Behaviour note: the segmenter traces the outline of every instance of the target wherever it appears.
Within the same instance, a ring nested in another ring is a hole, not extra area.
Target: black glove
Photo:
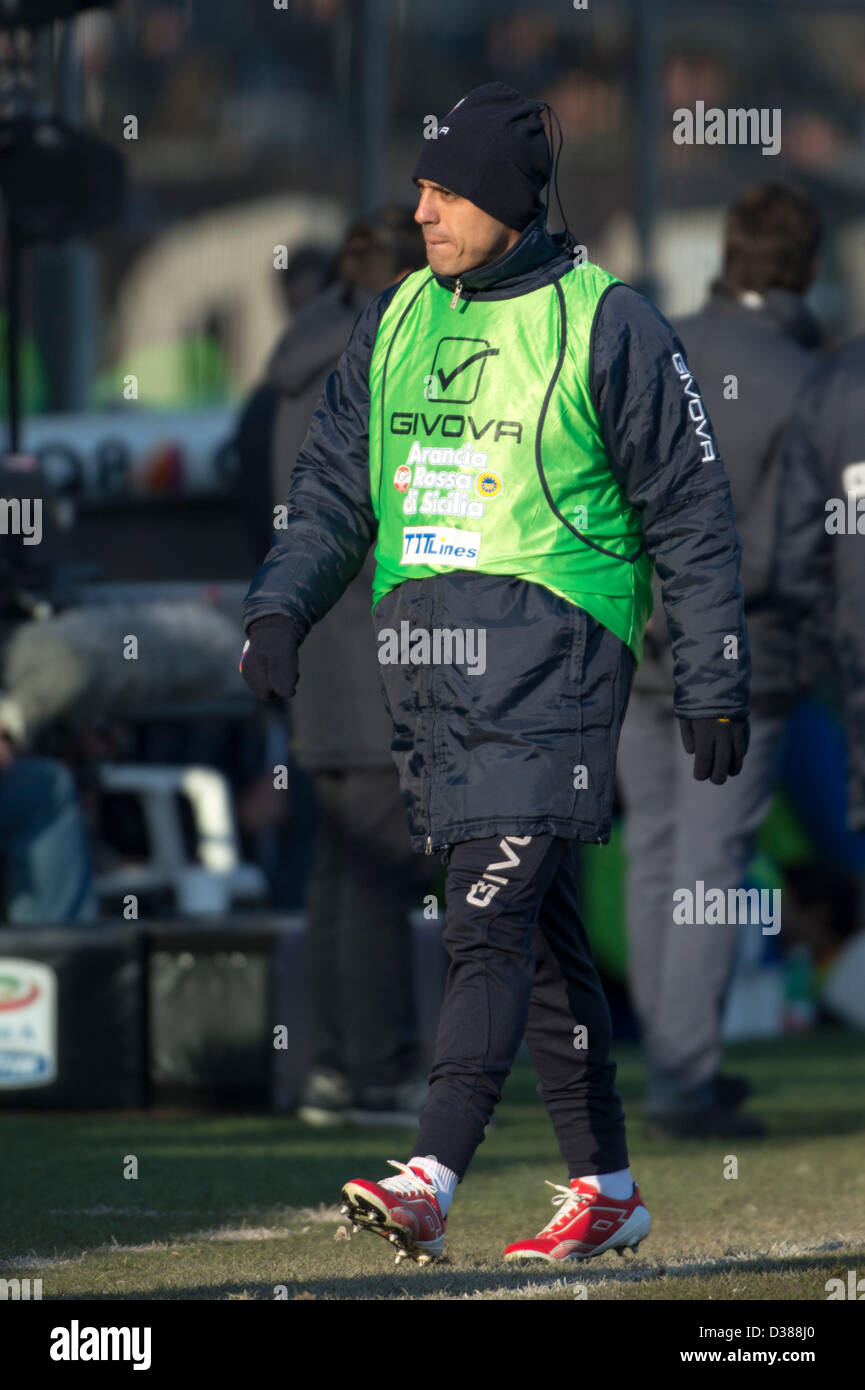
[[[248,637],[239,664],[239,669],[252,693],[263,702],[275,697],[286,700],[293,696],[298,678],[298,648],[304,634],[299,625],[284,615],[267,615],[252,622],[248,629]]]
[[[723,784],[728,776],[735,776],[740,772],[750,739],[750,727],[748,718],[718,718],[686,719],[682,718],[680,722],[682,740],[687,753],[695,755],[694,776],[697,781],[709,779],[716,784]]]

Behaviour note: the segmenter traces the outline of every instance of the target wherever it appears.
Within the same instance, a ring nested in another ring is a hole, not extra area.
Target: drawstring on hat
[[[563,144],[563,133],[559,119],[554,110],[547,101],[541,100],[538,105],[542,123],[544,109],[549,113],[549,121],[550,131],[547,137],[549,146],[551,169],[551,173],[547,183],[545,210],[545,227],[549,233],[549,215],[550,189],[554,182],[557,202],[564,226],[565,241],[564,246],[566,251],[570,252],[575,245],[574,237],[569,227],[560,196],[558,184],[558,164]],[[553,117],[555,119],[559,134],[558,150],[553,155],[552,124]]]

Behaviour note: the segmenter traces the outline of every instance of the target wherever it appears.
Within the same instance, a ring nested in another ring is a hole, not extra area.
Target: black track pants
[[[430,1090],[412,1155],[432,1155],[463,1179],[525,1036],[539,1080],[538,1092],[546,1104],[570,1178],[628,1167],[623,1108],[615,1084],[615,1065],[609,1061],[611,1034],[610,1014],[578,909],[575,841],[542,834],[534,837],[498,836],[454,845],[448,863],[446,923],[442,937],[451,961],[437,1033],[435,1059],[429,1075]]]

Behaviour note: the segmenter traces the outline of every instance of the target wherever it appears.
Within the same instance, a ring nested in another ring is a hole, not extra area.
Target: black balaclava
[[[572,240],[558,192],[557,166],[563,140],[559,124],[559,148],[554,160],[543,118],[544,109],[556,116],[547,102],[529,99],[503,82],[492,82],[473,89],[456,104],[439,123],[437,138],[426,139],[411,180],[426,179],[457,193],[512,229],[522,232],[544,211],[549,212],[549,191],[545,208],[540,196],[553,171],[556,195],[567,235]]]

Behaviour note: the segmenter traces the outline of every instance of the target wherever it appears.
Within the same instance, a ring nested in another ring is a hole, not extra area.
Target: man
[[[576,1259],[639,1244],[651,1224],[628,1166],[624,1116],[610,1057],[610,1016],[575,900],[575,842],[609,840],[617,740],[651,602],[651,559],[659,567],[676,642],[676,706],[702,775],[738,773],[747,744],[748,658],[729,485],[674,333],[651,305],[594,264],[575,265],[569,234],[549,235],[540,198],[553,164],[539,103],[495,82],[472,90],[447,114],[413,170],[429,266],[378,296],[361,316],[320,401],[294,471],[287,528],[255,577],[244,606],[246,679],[260,697],[294,692],[298,645],[355,574],[377,535],[373,602],[396,761],[415,849],[444,851],[448,863],[445,945],[451,958],[427,1100],[410,1161],[384,1181],[352,1180],[342,1190],[351,1215],[422,1263],[441,1254],[452,1193],[466,1172],[525,1035],[570,1180],[553,1199],[560,1209],[536,1239],[508,1246],[507,1258]],[[739,642],[739,661],[722,659],[728,633]]]
[[[653,616],[619,747],[619,774],[626,810],[628,970],[631,999],[641,1026],[649,1074],[646,1108],[650,1136],[677,1139],[701,1135],[758,1137],[766,1131],[762,1118],[738,1112],[749,1090],[746,1078],[721,1075],[723,1011],[742,930],[760,933],[760,923],[674,921],[673,894],[680,888],[733,891],[741,887],[780,775],[785,733],[790,715],[818,671],[820,604],[828,595],[820,576],[821,506],[815,507],[815,472],[779,489],[782,436],[804,378],[812,368],[819,330],[803,299],[814,278],[822,224],[811,196],[793,186],[768,181],[748,188],[729,210],[725,231],[723,270],[704,309],[677,325],[690,367],[699,381],[729,477],[742,553],[741,575],[752,663],[750,748],[743,774],[720,789],[692,779],[669,700],[673,689],[673,654],[661,611]],[[778,524],[781,499],[790,506],[783,525]]]
[[[86,821],[72,772],[62,762],[44,757],[20,756],[22,729],[15,722],[12,704],[0,697],[0,925],[68,923],[89,923],[98,919],[98,907]]]
[[[22,535],[5,536],[0,552],[0,924],[88,923],[98,919],[99,911],[86,818],[72,771],[59,760],[33,754],[32,747],[39,728],[40,687],[62,693],[69,689],[71,664],[50,644],[43,650],[10,663],[10,649],[17,634],[35,634],[43,625],[29,620],[36,594],[43,600],[49,588],[55,536],[49,508],[40,545],[28,545]],[[0,454],[0,494],[5,499],[41,497],[43,481],[34,456]]]
[[[390,732],[370,611],[375,564],[371,551],[359,574],[302,647],[298,692],[291,706],[295,763],[313,777],[316,839],[307,887],[306,965],[315,1027],[312,1065],[306,1078],[298,1116],[308,1125],[363,1124],[416,1125],[429,1087],[419,1065],[409,914],[433,888],[439,864],[412,851],[390,747]],[[274,505],[285,505],[291,477],[312,414],[361,309],[387,286],[426,264],[423,238],[410,209],[390,204],[350,225],[335,256],[333,272],[324,288],[293,315],[267,363],[266,386],[274,399],[263,430],[257,426],[259,387],[242,415],[238,435],[240,485],[256,548],[264,549],[273,531]]]
[[[783,465],[781,488],[783,521],[797,508],[796,497],[808,479],[817,478],[817,485],[810,484],[808,494],[818,530],[823,531],[833,584],[832,646],[841,680],[848,739],[848,822],[851,830],[865,833],[865,336],[860,336],[828,355],[810,375],[801,392],[782,447]],[[865,899],[860,906],[860,922],[865,908]]]

